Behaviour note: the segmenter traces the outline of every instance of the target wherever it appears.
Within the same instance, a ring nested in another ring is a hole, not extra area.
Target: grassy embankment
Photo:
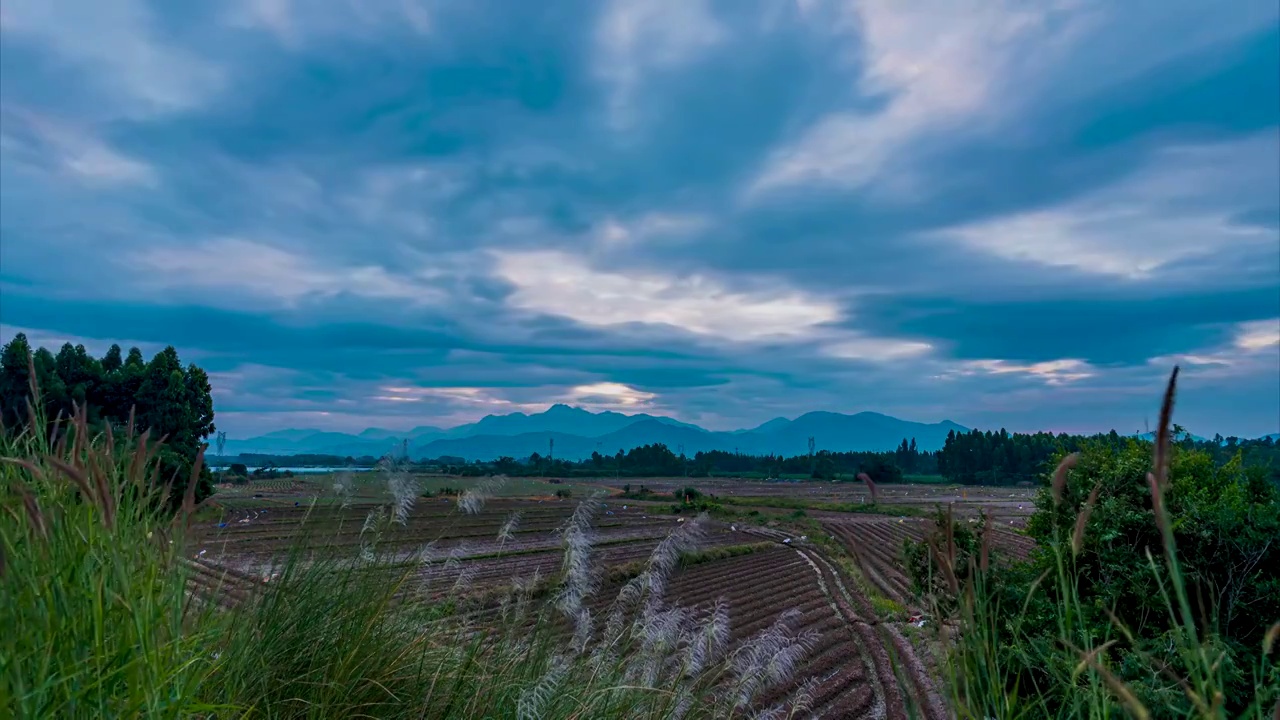
[[[694,550],[695,521],[665,541],[611,603],[607,617],[592,618],[587,602],[597,583],[587,531],[594,503],[583,502],[564,531],[564,569],[545,598],[515,587],[502,599],[500,615],[483,630],[430,602],[398,602],[412,570],[385,567],[378,543],[379,521],[370,520],[359,556],[317,560],[306,547],[296,547],[271,583],[258,586],[249,599],[226,608],[190,592],[185,525],[198,508],[188,496],[176,517],[165,512],[155,473],[155,442],[94,432],[82,418],[60,425],[58,443],[51,444],[38,417],[35,431],[9,429],[0,439],[0,487],[4,510],[0,520],[0,701],[16,717],[442,717],[740,717],[766,687],[786,680],[786,670],[804,649],[785,623],[776,624],[730,653],[724,617],[693,615],[662,623],[661,582]]]

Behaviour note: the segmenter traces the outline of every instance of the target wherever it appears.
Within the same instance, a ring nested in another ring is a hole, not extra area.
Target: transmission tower
[[[224,450],[226,442],[226,431],[219,431],[216,436],[216,447],[219,461],[222,466],[226,465],[224,457]]]

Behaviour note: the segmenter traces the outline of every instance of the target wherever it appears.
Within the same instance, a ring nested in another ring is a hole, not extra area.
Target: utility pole
[[[553,461],[554,457],[554,437],[549,438],[549,445],[548,460],[549,462]]]
[[[816,441],[814,436],[809,436],[807,440],[809,457],[810,457],[811,477],[816,469],[815,451]]]

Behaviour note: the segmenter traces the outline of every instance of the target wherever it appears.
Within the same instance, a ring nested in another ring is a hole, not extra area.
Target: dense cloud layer
[[[875,410],[915,420],[1052,430],[1140,429],[1173,362],[1187,368],[1180,419],[1196,432],[1253,435],[1280,431],[1280,10],[1268,0],[1211,5],[1193,2],[900,3],[881,0],[469,3],[254,0],[208,4],[67,0],[7,0],[0,16],[0,313],[4,339],[23,329],[37,342],[171,344],[212,372],[220,426],[238,437],[287,426],[351,429],[458,423],[491,412],[541,409],[555,402],[664,413],[720,429],[813,410]]]

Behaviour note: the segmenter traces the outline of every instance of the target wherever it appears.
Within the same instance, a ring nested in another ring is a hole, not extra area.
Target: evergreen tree
[[[79,407],[84,408],[91,426],[111,423],[122,427],[136,411],[135,430],[151,432],[153,439],[166,441],[160,455],[160,481],[172,484],[173,500],[179,502],[191,476],[192,465],[205,439],[216,430],[211,389],[207,374],[196,365],[182,366],[175,348],[168,347],[148,363],[136,347],[122,360],[120,346],[113,346],[101,361],[91,356],[82,345],[64,344],[56,356],[44,347],[33,351],[25,335],[18,334],[0,350],[0,418],[7,429],[27,424],[27,403],[32,394],[31,371],[34,367],[41,405],[51,433],[62,432],[62,422]],[[206,467],[197,479],[196,500],[212,493],[211,476]]]

